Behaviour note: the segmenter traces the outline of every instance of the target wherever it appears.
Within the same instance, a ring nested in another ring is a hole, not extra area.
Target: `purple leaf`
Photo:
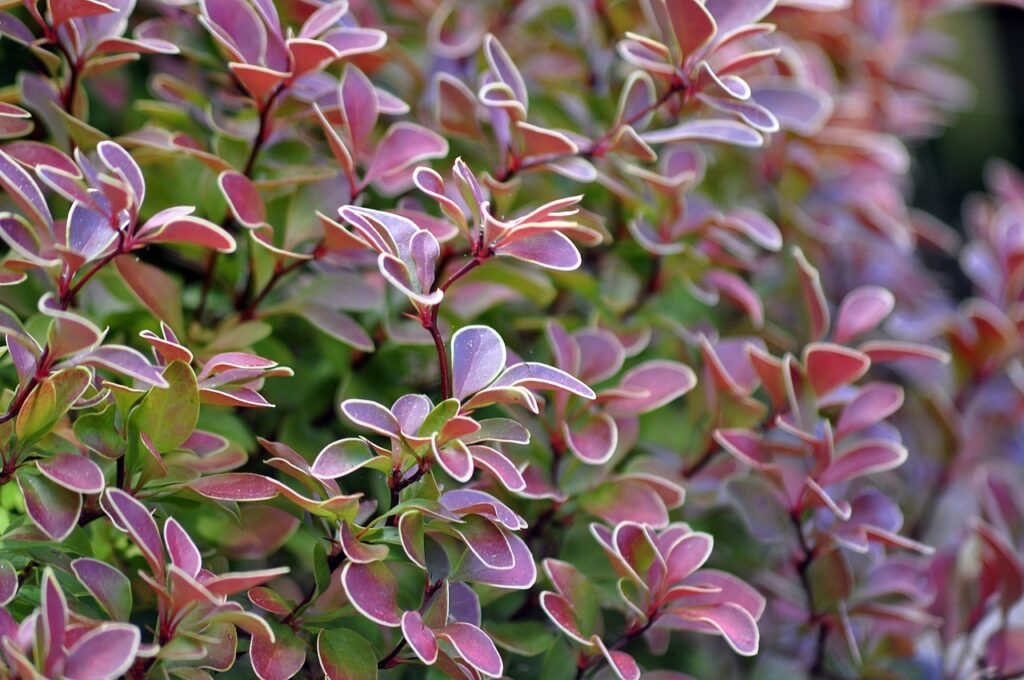
[[[234,238],[219,226],[201,218],[190,216],[185,216],[169,221],[152,235],[147,235],[144,240],[150,243],[181,243],[197,245],[213,249],[222,253],[233,253],[236,248],[236,242]]]
[[[446,639],[454,646],[460,657],[466,661],[481,673],[489,677],[497,678],[501,676],[503,671],[503,662],[493,642],[482,630],[477,627],[467,623],[455,622],[435,632],[437,636]]]
[[[341,409],[345,416],[353,423],[371,431],[386,436],[400,436],[401,430],[398,421],[392,413],[383,406],[375,402],[359,399],[349,399],[341,403]]]
[[[594,399],[596,396],[592,390],[581,382],[563,371],[544,364],[533,362],[523,362],[509,367],[493,382],[493,387],[513,386],[541,390],[552,390],[568,392],[586,399]]]
[[[390,627],[397,627],[401,625],[401,612],[397,603],[397,581],[384,562],[362,563],[347,562],[341,574],[341,581],[349,600],[361,614],[379,625]]]
[[[491,522],[481,517],[473,516],[467,516],[462,524],[453,524],[450,528],[461,537],[477,559],[488,568],[499,569],[509,569],[513,567],[516,561],[511,549],[509,536]]]
[[[650,144],[659,144],[673,142],[717,142],[752,148],[761,147],[764,143],[764,138],[758,131],[744,124],[729,120],[707,119],[709,120],[693,120],[665,129],[645,133],[641,135],[641,139]]]
[[[136,162],[124,148],[112,141],[104,140],[97,145],[96,151],[103,163],[123,181],[127,184],[134,196],[134,206],[137,210],[144,202],[146,186],[144,178],[140,169]]]
[[[472,552],[467,553],[457,573],[457,577],[462,580],[490,585],[495,587],[522,590],[531,588],[536,581],[537,572],[535,563],[529,549],[520,537],[514,534],[508,534],[507,536],[514,560],[513,567],[505,569],[496,569],[489,567],[480,561]]]
[[[63,452],[56,454],[49,458],[39,460],[36,464],[41,473],[52,481],[69,490],[84,494],[93,494],[100,493],[105,485],[105,479],[102,471],[98,465],[86,457]]]
[[[370,28],[352,27],[342,27],[331,30],[320,39],[329,44],[339,53],[338,58],[344,58],[377,51],[384,47],[387,42],[387,34],[382,30]]]
[[[518,468],[501,452],[489,446],[475,445],[468,448],[475,462],[489,471],[509,490],[514,492],[521,491],[526,488],[526,482]]]
[[[559,271],[571,271],[577,269],[582,262],[582,258],[577,248],[569,238],[556,230],[494,247],[495,253],[499,255],[512,257],[544,267]]]
[[[376,455],[363,440],[355,438],[348,438],[333,442],[325,447],[318,455],[311,467],[312,474],[320,479],[334,479],[345,476],[363,467],[370,466],[383,472],[389,472],[391,463],[389,457]]]
[[[82,496],[50,481],[45,477],[28,474],[18,474],[17,479],[27,513],[38,528],[52,540],[61,541],[69,535],[76,526],[82,506]]]
[[[4,607],[13,600],[17,592],[19,583],[18,579],[18,575],[12,563],[6,560],[0,560],[0,607]]]
[[[413,611],[406,611],[402,617],[401,626],[404,637],[418,658],[426,665],[431,665],[436,662],[439,649],[434,633],[425,625],[419,612]]]
[[[339,532],[341,546],[346,556],[353,562],[363,564],[384,560],[389,555],[389,547],[384,544],[375,545],[361,542],[355,535],[347,522],[342,522]]]
[[[71,562],[71,569],[82,584],[112,618],[121,621],[127,621],[132,611],[132,593],[130,580],[116,568],[104,562],[89,558],[80,558]]]
[[[142,553],[155,577],[162,578],[164,571],[164,556],[162,543],[157,524],[147,508],[132,496],[118,488],[112,487],[107,489],[103,497],[105,510],[112,521],[119,529],[128,533]]]
[[[461,400],[491,384],[505,366],[507,353],[504,342],[497,332],[487,326],[467,326],[456,332],[451,339],[452,363],[452,379],[454,396]]]
[[[70,680],[112,680],[121,676],[132,666],[139,648],[141,634],[136,626],[125,623],[104,623],[81,637],[70,649],[64,667],[64,677]]]
[[[43,574],[41,586],[40,605],[41,628],[43,642],[44,664],[43,671],[49,674],[63,653],[62,647],[69,616],[66,598],[57,581],[52,568],[46,567]]]
[[[259,64],[263,55],[267,42],[267,35],[264,23],[250,5],[242,0],[203,0],[201,7],[202,13],[200,20],[213,35],[239,59],[251,64]]]
[[[138,351],[130,347],[118,345],[105,345],[87,353],[76,356],[73,360],[73,364],[97,366],[125,375],[152,386],[159,388],[168,388],[169,384],[158,367],[154,366]]]
[[[472,458],[466,445],[460,441],[456,440],[442,448],[438,448],[436,444],[436,437],[432,441],[432,449],[434,457],[447,474],[457,481],[464,482],[469,480],[474,470]]]
[[[53,222],[43,194],[29,173],[4,151],[0,150],[0,185],[17,205],[28,215],[35,226],[46,229],[52,229]]]
[[[374,345],[373,341],[363,328],[349,315],[317,304],[307,304],[297,312],[319,330],[353,348],[365,352],[374,352]]]

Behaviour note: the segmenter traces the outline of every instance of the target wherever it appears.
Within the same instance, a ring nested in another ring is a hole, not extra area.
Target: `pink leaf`
[[[686,610],[680,613],[686,618],[708,624],[720,633],[736,653],[745,656],[753,656],[757,654],[759,643],[759,633],[756,622],[753,617],[748,611],[736,604],[726,603],[716,607]]]
[[[617,650],[609,650],[601,639],[597,638],[597,644],[612,670],[620,680],[639,680],[641,677],[641,671],[634,658],[630,655],[624,652]]]
[[[693,120],[665,129],[643,133],[641,139],[650,144],[660,144],[674,142],[716,142],[754,148],[763,146],[764,138],[758,131],[742,123],[729,120],[715,119]]]
[[[475,462],[489,471],[509,490],[515,492],[525,489],[526,483],[520,471],[503,453],[489,446],[475,445],[468,448]]]
[[[524,362],[508,367],[493,384],[493,387],[511,386],[539,390],[553,390],[571,393],[586,399],[593,399],[597,397],[592,390],[580,381],[565,372],[547,365],[535,362]]]
[[[899,466],[906,460],[907,450],[898,444],[882,440],[873,440],[859,443],[839,456],[836,461],[825,470],[817,481],[824,486],[835,484],[857,477],[889,470]]]
[[[278,487],[273,481],[266,477],[252,473],[228,473],[226,474],[204,477],[190,483],[189,487],[201,495],[217,500],[248,501],[258,501],[272,499],[278,495]]]
[[[844,409],[836,425],[836,439],[838,440],[850,434],[863,430],[895,413],[903,403],[904,397],[903,389],[897,385],[886,383],[874,383],[865,386]]]
[[[887,289],[876,286],[863,286],[852,291],[843,299],[838,312],[834,340],[838,343],[844,343],[874,329],[880,323],[891,313],[895,305],[895,298]]]

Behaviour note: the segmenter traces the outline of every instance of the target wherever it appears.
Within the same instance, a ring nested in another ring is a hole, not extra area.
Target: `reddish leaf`
[[[401,611],[397,604],[397,580],[385,564],[379,561],[363,564],[347,562],[341,574],[341,581],[349,600],[359,612],[377,624],[390,627],[397,627],[401,625]]]
[[[431,665],[435,663],[438,657],[438,645],[434,634],[424,623],[418,611],[406,611],[402,617],[401,628],[406,641],[420,660],[427,665]]]
[[[58,453],[50,458],[39,460],[36,464],[40,471],[53,482],[70,490],[85,494],[94,494],[99,493],[103,490],[105,483],[103,472],[98,465],[86,457],[67,453]]]
[[[502,659],[490,638],[479,628],[470,624],[456,622],[436,631],[437,636],[448,640],[455,648],[461,657],[481,673],[487,676],[496,678],[501,676],[503,671]]]
[[[858,379],[867,371],[871,364],[870,358],[861,352],[829,343],[813,343],[805,348],[803,361],[811,388],[819,397],[830,393],[834,390]]]
[[[297,674],[303,667],[306,657],[306,644],[285,627],[279,626],[275,630],[274,639],[260,635],[253,636],[250,651],[252,668],[260,680],[287,680]]]

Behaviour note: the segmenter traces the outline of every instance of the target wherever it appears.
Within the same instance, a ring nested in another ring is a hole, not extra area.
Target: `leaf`
[[[503,671],[503,663],[501,657],[490,638],[479,628],[467,623],[456,622],[436,631],[436,635],[449,641],[455,648],[461,657],[481,673],[489,677],[496,678],[501,676]]]
[[[317,652],[319,661],[327,680],[374,680],[378,677],[376,655],[372,646],[360,635],[354,631],[346,629],[322,629],[317,638]]]
[[[266,212],[263,201],[252,181],[246,176],[234,171],[224,171],[217,177],[218,186],[234,219],[241,225],[248,228],[257,228],[266,223]]]
[[[115,7],[99,0],[49,0],[49,6],[54,28],[74,19],[109,14],[118,11]]]
[[[289,680],[301,670],[306,658],[306,644],[285,626],[274,625],[274,639],[259,635],[253,636],[250,648],[250,658],[253,669],[260,680]]]
[[[65,452],[59,452],[49,458],[39,460],[36,464],[41,473],[55,483],[72,491],[84,494],[97,494],[103,490],[105,483],[103,472],[98,465],[86,457]]]
[[[53,427],[59,417],[56,389],[52,381],[44,380],[35,387],[29,395],[18,414],[15,426],[15,432],[19,440],[24,443],[30,443],[44,435]]]
[[[842,344],[872,330],[890,314],[895,306],[895,298],[891,292],[878,286],[863,286],[852,291],[845,296],[838,311],[834,338],[835,343]]]
[[[369,183],[405,170],[422,161],[433,158],[444,158],[448,153],[448,142],[435,132],[414,123],[400,122],[391,126],[379,144],[363,178],[363,183]]]
[[[44,477],[32,474],[17,474],[17,480],[28,515],[40,530],[53,541],[62,541],[72,532],[77,523],[82,505],[81,495],[56,484]]]
[[[347,561],[341,575],[341,581],[346,594],[353,605],[363,616],[380,625],[390,627],[399,627],[401,623],[401,612],[397,603],[398,584],[395,577],[384,563],[379,561],[361,564]]]
[[[155,521],[147,508],[130,494],[116,487],[108,487],[103,497],[103,507],[115,526],[130,535],[149,565],[154,576],[161,580],[164,573],[164,555],[160,534]]]
[[[170,326],[177,334],[181,334],[184,328],[184,316],[181,303],[182,297],[179,283],[158,268],[145,263],[130,255],[122,255],[114,260],[118,272],[128,287],[144,306],[152,312],[157,318]]]
[[[419,659],[428,666],[433,664],[437,661],[439,649],[435,635],[424,623],[420,613],[416,611],[406,611],[402,617],[401,628],[406,641]]]
[[[711,12],[698,0],[667,0],[666,4],[671,23],[672,32],[679,49],[681,60],[684,61],[710,43],[715,36],[717,31],[716,21]]]
[[[813,343],[805,348],[803,361],[811,388],[820,397],[829,393],[860,378],[867,371],[871,364],[870,358],[861,352],[829,343]]]
[[[600,465],[610,460],[618,445],[618,429],[613,419],[604,412],[591,415],[586,415],[573,425],[563,422],[563,434],[570,449],[579,460],[590,465]]]
[[[455,398],[461,400],[491,384],[506,365],[506,350],[504,342],[497,332],[487,326],[467,326],[456,332],[451,339],[452,363],[452,385]]]
[[[64,668],[64,677],[68,680],[103,680],[121,677],[133,664],[140,645],[141,633],[136,626],[125,623],[105,623],[83,635],[69,650]]]
[[[168,384],[168,388],[153,388],[132,412],[131,421],[141,432],[149,436],[157,450],[163,453],[180,447],[194,431],[199,418],[199,389],[196,377],[190,366],[182,361],[174,361],[165,368],[163,376]]]
[[[663,360],[651,360],[626,371],[618,387],[625,393],[638,395],[612,400],[606,405],[606,412],[612,416],[622,416],[639,415],[657,409],[687,393],[696,385],[696,375],[688,366],[675,362]]]
[[[544,267],[559,271],[571,271],[577,269],[582,262],[582,257],[576,247],[568,237],[557,231],[554,231],[496,246],[493,251],[498,255],[511,257]]]
[[[334,479],[342,477],[364,467],[369,467],[385,473],[389,472],[391,468],[390,458],[386,456],[379,456],[373,452],[365,441],[355,438],[348,438],[333,442],[325,447],[318,455],[311,467],[312,474],[320,479]]]
[[[13,600],[17,592],[19,584],[17,571],[14,567],[12,563],[6,560],[0,560],[0,607],[4,607]]]
[[[90,558],[81,558],[72,561],[71,568],[78,580],[98,602],[111,618],[122,621],[127,621],[131,614],[133,601],[130,580],[114,567],[104,562]]]
[[[643,133],[641,139],[650,144],[661,144],[673,142],[714,142],[730,144],[742,147],[756,148],[764,145],[764,138],[758,131],[745,124],[729,120],[719,119],[710,119],[706,120],[693,120],[665,129]]]

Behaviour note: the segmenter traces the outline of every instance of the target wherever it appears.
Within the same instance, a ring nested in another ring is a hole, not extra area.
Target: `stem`
[[[426,318],[421,318],[421,324],[431,335],[434,343],[440,372],[442,396],[444,400],[451,398],[451,389],[450,368],[443,337],[437,324],[440,308],[440,304],[433,306]],[[445,293],[450,286],[465,276],[485,261],[488,255],[478,253],[442,283],[437,289]]]
[[[813,628],[817,628],[814,658],[809,669],[810,677],[816,677],[822,673],[825,663],[825,651],[829,630],[827,623],[821,614],[817,614],[812,587],[809,576],[809,569],[814,559],[814,548],[810,546],[804,533],[798,511],[792,511],[790,518],[796,534],[801,556],[796,566],[801,585],[804,591],[808,610],[807,624]]]
[[[682,474],[683,478],[690,479],[694,477],[705,467],[712,461],[719,448],[713,436],[709,440],[704,450],[698,458],[690,464],[684,467]]]
[[[283,277],[292,272],[297,270],[307,263],[308,260],[299,259],[284,266],[277,265],[271,277],[260,291],[250,299],[250,301],[240,310],[242,318],[247,320],[253,318],[258,306],[269,294],[280,281]],[[319,257],[319,252],[323,244],[321,242],[314,251],[313,261]]]
[[[397,644],[378,664],[378,669],[387,669],[397,665],[397,658],[406,645],[406,641],[403,636]]]

